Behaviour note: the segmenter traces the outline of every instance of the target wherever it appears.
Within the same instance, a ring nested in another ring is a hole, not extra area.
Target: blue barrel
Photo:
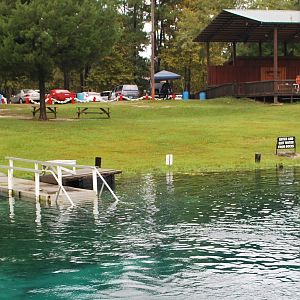
[[[199,95],[199,99],[201,100],[205,100],[206,98],[206,93],[204,92],[200,92]]]
[[[77,93],[77,99],[80,100],[84,100],[84,94],[82,93]]]
[[[189,98],[189,92],[188,91],[184,91],[183,94],[183,100],[188,100]]]

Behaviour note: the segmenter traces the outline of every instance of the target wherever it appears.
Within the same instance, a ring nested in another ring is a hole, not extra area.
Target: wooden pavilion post
[[[259,41],[258,46],[259,53],[259,57],[262,57],[262,43],[263,42]]]
[[[207,86],[209,85],[209,81],[210,77],[209,74],[210,58],[210,43],[208,42],[206,42],[206,58],[207,74]]]
[[[289,54],[288,53],[287,41],[284,41],[284,55],[285,57]]]
[[[236,42],[233,42],[232,45],[232,54],[233,66],[235,66],[236,60]]]
[[[278,103],[278,64],[278,30],[276,26],[274,27],[273,42],[274,42],[273,49],[273,70],[274,88],[274,102],[275,104]]]

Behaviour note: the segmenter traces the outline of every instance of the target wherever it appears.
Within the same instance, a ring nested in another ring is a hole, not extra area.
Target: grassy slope
[[[273,167],[281,161],[284,165],[294,165],[298,163],[297,159],[280,158],[274,155],[276,140],[277,136],[295,135],[300,138],[300,104],[287,104],[280,106],[259,103],[247,100],[235,100],[229,99],[202,101],[162,101],[153,103],[144,101],[103,104],[111,107],[111,119],[89,119],[95,115],[83,116],[81,120],[76,120],[76,105],[61,105],[58,109],[58,119],[45,122],[30,119],[31,115],[29,106],[23,105],[0,105],[0,115],[16,115],[11,118],[0,118],[1,143],[0,148],[0,163],[8,163],[3,160],[6,155],[28,158],[45,160],[56,159],[76,159],[81,164],[94,164],[94,156],[102,156],[103,167],[117,168],[128,172],[165,170],[165,155],[171,152],[174,156],[173,171],[199,171],[252,169],[258,166],[254,164],[254,153],[259,151],[262,155],[261,168]],[[22,120],[22,115],[30,118]]]

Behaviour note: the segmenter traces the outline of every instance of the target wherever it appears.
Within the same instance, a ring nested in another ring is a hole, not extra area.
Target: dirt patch
[[[293,158],[295,159],[300,158],[300,154],[299,153],[285,152],[281,152],[277,153],[278,156],[285,157]]]

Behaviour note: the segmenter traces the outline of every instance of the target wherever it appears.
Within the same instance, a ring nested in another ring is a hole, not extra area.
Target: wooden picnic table
[[[46,113],[50,113],[54,115],[54,118],[58,117],[57,116],[57,106],[53,105],[46,105]],[[40,105],[36,104],[31,106],[32,107],[32,111],[31,111],[33,115],[34,118],[35,116],[40,110]]]
[[[98,107],[88,106],[90,107],[84,106],[86,107],[81,106],[77,106],[77,117],[80,118],[80,115],[83,114],[104,114],[108,117],[106,118],[110,118],[110,108],[108,107]]]

